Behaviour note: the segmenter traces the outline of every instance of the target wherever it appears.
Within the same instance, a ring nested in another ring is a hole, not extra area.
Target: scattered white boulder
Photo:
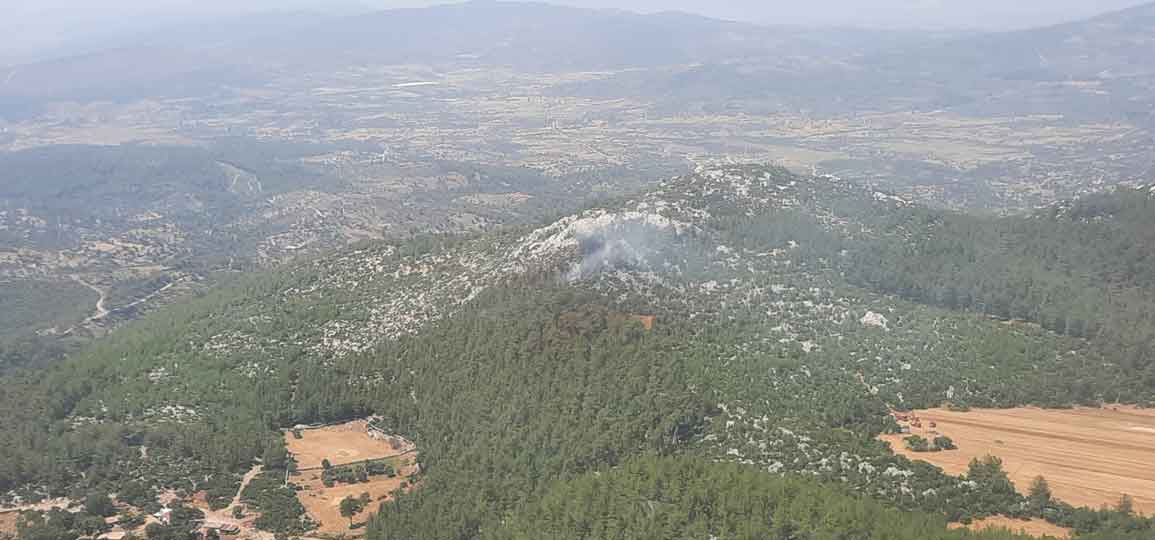
[[[884,330],[888,330],[889,321],[884,315],[871,311],[867,311],[867,313],[858,321],[864,326],[876,327],[881,328]]]

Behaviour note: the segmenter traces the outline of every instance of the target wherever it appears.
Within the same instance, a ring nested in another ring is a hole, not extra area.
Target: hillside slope
[[[580,201],[624,189],[642,175],[619,169],[612,172],[618,185],[595,191],[589,185],[603,181],[606,171],[588,171],[547,181],[539,172],[521,168],[488,166],[450,161],[383,160],[379,152],[341,150],[331,145],[230,138],[200,147],[135,145],[113,146],[54,145],[0,154],[0,294],[6,308],[0,331],[0,369],[50,362],[68,350],[221,277],[367,239],[409,237],[416,231],[455,233],[475,231],[503,224],[532,222],[584,204]],[[107,314],[94,309],[102,294]]]
[[[1101,78],[1111,78],[1149,75],[1153,69],[1145,52],[1155,45],[1155,2],[1084,20],[1042,28],[971,37],[928,50],[928,55],[918,67],[927,71],[949,69],[981,73],[988,76],[1008,79],[1069,81]]]
[[[1150,365],[1122,362],[1110,342],[1063,335],[1035,325],[1010,325],[959,305],[934,307],[902,289],[910,301],[879,293],[888,284],[862,265],[871,252],[904,249],[913,262],[943,255],[924,240],[937,229],[914,218],[962,219],[828,177],[798,177],[778,168],[726,166],[702,169],[620,202],[586,210],[541,226],[466,237],[431,237],[400,244],[373,243],[252,277],[150,316],[51,370],[6,376],[0,414],[14,436],[0,441],[0,489],[23,499],[120,489],[129,482],[147,494],[165,488],[226,490],[255,459],[280,447],[279,427],[377,414],[385,427],[413,439],[422,450],[422,488],[390,505],[370,529],[370,537],[518,537],[518,530],[499,531],[506,513],[523,511],[526,524],[548,509],[532,506],[556,480],[588,482],[581,477],[631,462],[639,455],[687,455],[743,464],[753,483],[769,482],[768,474],[800,474],[931,518],[901,517],[914,532],[955,520],[997,513],[1024,515],[1024,500],[982,464],[963,480],[894,455],[874,437],[896,427],[889,412],[950,402],[957,406],[1063,405],[1109,401],[1148,403],[1154,399]],[[1152,523],[1106,511],[1079,510],[1056,502],[1049,517],[1087,533],[1125,526],[1148,532]],[[1148,216],[1145,192],[1117,195]],[[988,245],[984,237],[956,235],[961,250]],[[1118,276],[1141,290],[1148,286],[1138,277]],[[983,258],[959,257],[957,264],[988,264]],[[640,316],[655,317],[647,331]],[[289,517],[282,533],[299,525]]]
[[[1153,125],[1151,89],[1155,87],[1155,69],[1149,61],[1149,52],[1155,45],[1155,3],[1140,6],[1081,21],[1037,29],[983,35],[869,56],[863,65],[920,83],[924,91],[956,95],[956,110],[978,114],[1061,114],[1080,119],[1090,118],[1134,122],[1149,128]]]

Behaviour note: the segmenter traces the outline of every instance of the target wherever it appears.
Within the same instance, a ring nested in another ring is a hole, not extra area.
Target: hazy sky
[[[1151,0],[548,0],[556,3],[592,7],[615,7],[647,12],[673,9],[723,18],[764,23],[950,29],[1006,29],[1041,25],[1075,19],[1143,3]],[[0,33],[0,58],[64,43],[73,38],[102,33],[108,34],[123,28],[134,28],[194,15],[215,15],[297,8],[348,11],[359,8],[409,7],[444,2],[436,0],[0,0]]]
[[[668,9],[696,12],[723,18],[788,24],[951,29],[1004,29],[1044,25],[1082,18],[1109,11],[1146,3],[1152,0],[719,0],[715,1],[693,0],[557,0],[561,3],[605,7],[613,7],[624,4],[638,10],[649,11]]]

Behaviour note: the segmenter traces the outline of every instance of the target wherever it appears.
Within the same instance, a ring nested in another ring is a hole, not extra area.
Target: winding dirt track
[[[75,282],[97,293],[99,297],[95,305],[95,313],[85,321],[86,323],[103,319],[111,313],[105,307],[107,296],[106,291],[86,281],[75,275],[71,277]]]
[[[1044,475],[1057,498],[1077,506],[1097,507],[1116,504],[1124,493],[1133,496],[1136,510],[1149,515],[1155,514],[1155,410],[1142,410],[1126,407],[1100,409],[1046,410],[1034,408],[956,412],[940,409],[917,411],[924,428],[913,428],[913,433],[932,439],[937,433],[951,437],[960,448],[956,451],[917,453],[907,450],[902,440],[906,435],[886,435],[881,438],[890,443],[896,453],[932,463],[955,475],[964,473],[972,458],[994,455],[1001,458],[1010,477],[1020,491],[1025,492],[1035,476]],[[937,423],[936,431],[929,428],[929,422]]]

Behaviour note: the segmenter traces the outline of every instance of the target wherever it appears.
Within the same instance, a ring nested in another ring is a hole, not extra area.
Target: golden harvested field
[[[930,453],[913,453],[903,443],[904,434],[881,436],[897,453],[937,465],[950,474],[958,475],[965,472],[971,459],[991,455],[1001,458],[1010,477],[1020,491],[1025,492],[1033,478],[1039,475],[1045,476],[1056,497],[1073,505],[1095,507],[1116,504],[1124,493],[1133,496],[1136,509],[1148,515],[1155,514],[1155,420],[1155,410],[1145,410],[1128,407],[1110,407],[1099,409],[1046,410],[1035,408],[958,412],[936,409],[914,412],[922,420],[923,428],[913,428],[911,432],[932,439],[937,433],[953,438],[959,450]],[[928,426],[931,422],[938,424],[934,430]]]
[[[338,484],[326,489],[321,479],[321,471],[308,471],[291,480],[305,488],[296,495],[311,518],[321,524],[313,533],[322,534],[357,536],[363,534],[363,529],[349,530],[349,520],[341,515],[339,509],[340,501],[349,496],[356,498],[363,493],[369,493],[371,501],[362,512],[353,517],[353,522],[366,522],[377,510],[381,503],[389,500],[391,493],[407,480],[408,476],[417,472],[414,454],[394,459],[393,465],[399,473],[395,478],[379,476],[371,477],[370,482],[351,484]]]
[[[328,459],[333,466],[403,454],[414,449],[412,444],[399,438],[395,439],[399,445],[395,447],[385,440],[370,437],[367,430],[367,423],[364,419],[343,424],[312,429],[301,430],[302,439],[298,439],[290,432],[286,432],[284,436],[287,449],[296,458],[299,469],[321,468],[323,459]]]
[[[1042,538],[1051,537],[1062,540],[1069,539],[1071,531],[1040,519],[1020,520],[999,516],[995,516],[979,520],[975,520],[969,525],[954,523],[949,525],[950,529],[968,528],[973,531],[980,531],[990,528],[1007,529],[1015,533],[1020,533]]]

